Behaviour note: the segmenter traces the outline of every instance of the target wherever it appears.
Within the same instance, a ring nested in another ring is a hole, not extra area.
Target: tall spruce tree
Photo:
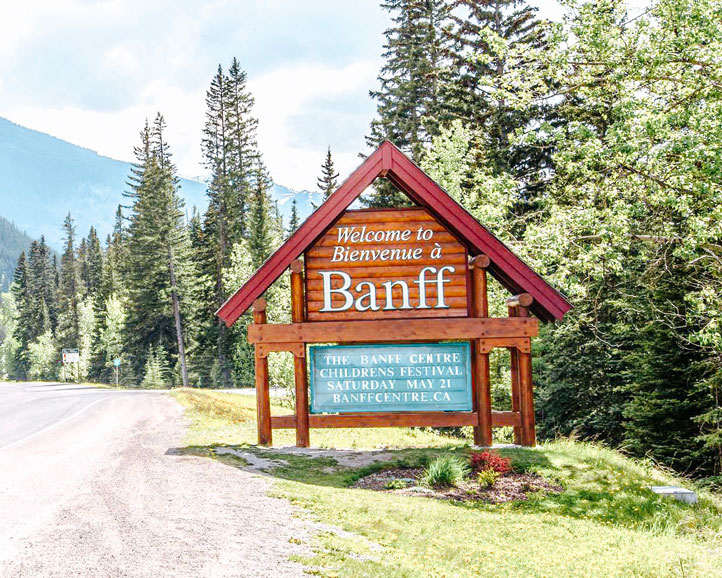
[[[103,259],[102,248],[95,228],[91,226],[87,239],[85,241],[85,257],[82,268],[82,279],[85,286],[86,295],[94,296],[100,291],[103,277]]]
[[[323,196],[324,201],[328,199],[338,186],[338,181],[339,173],[335,172],[330,145],[327,150],[327,154],[321,169],[321,175],[317,180],[317,185]]]
[[[213,374],[217,376],[222,387],[232,387],[231,358],[234,339],[223,322],[215,317],[214,312],[227,299],[229,292],[225,282],[225,271],[228,267],[233,246],[250,235],[247,226],[254,195],[254,176],[259,160],[256,138],[257,120],[252,116],[253,99],[247,88],[246,74],[235,57],[226,75],[220,64],[206,94],[206,121],[202,146],[206,166],[211,172],[208,188],[209,205],[203,219],[202,248],[199,252],[199,264],[205,277],[214,283],[203,285],[204,319],[209,320],[200,335],[201,349],[214,347],[216,351]],[[211,380],[209,373],[204,380]]]
[[[114,225],[112,233],[106,239],[106,246],[102,270],[102,293],[105,300],[113,293],[120,293],[122,289],[123,283],[122,275],[123,275],[125,259],[125,230],[123,218],[122,207],[118,206],[115,217]]]
[[[80,329],[79,324],[79,302],[81,298],[81,282],[78,269],[75,241],[75,229],[74,222],[69,212],[63,226],[65,237],[64,251],[61,258],[59,297],[58,341],[61,348],[77,348],[79,344]]]
[[[446,0],[389,0],[381,4],[382,8],[392,13],[393,26],[385,31],[386,42],[383,55],[385,62],[378,77],[380,89],[369,94],[377,103],[377,117],[372,121],[370,133],[366,138],[368,144],[373,147],[377,146],[384,140],[389,140],[410,155],[415,162],[420,163],[433,137],[439,133],[440,127],[449,118],[441,100],[446,80],[446,67],[444,59],[448,37],[444,31],[448,21],[450,6]],[[400,206],[409,203],[408,198],[386,181],[380,181],[375,186],[376,192],[363,198],[364,205],[375,207]]]
[[[33,315],[31,298],[28,286],[28,265],[25,251],[20,254],[14,274],[11,290],[14,297],[16,309],[16,320],[15,337],[18,342],[18,347],[15,352],[15,356],[13,364],[17,377],[23,379],[27,378],[30,366],[29,355],[29,344],[37,337],[33,333]]]
[[[410,154],[414,161],[420,162],[432,137],[437,134],[444,115],[440,98],[444,76],[444,57],[446,36],[443,31],[448,19],[449,3],[441,0],[389,0],[381,4],[382,8],[392,13],[393,26],[385,31],[386,42],[384,55],[385,63],[378,78],[380,85],[380,90],[369,93],[377,102],[377,117],[371,124],[371,133],[366,139],[371,146],[376,146],[386,138]]]
[[[130,191],[126,194],[132,201],[126,244],[127,253],[125,282],[128,294],[128,312],[126,326],[126,340],[130,345],[134,374],[142,374],[150,346],[157,347],[156,351],[167,351],[178,359],[182,384],[187,387],[188,379],[183,322],[183,306],[191,304],[182,301],[180,276],[193,277],[188,251],[188,238],[183,222],[182,201],[178,195],[178,182],[168,146],[164,137],[165,121],[159,113],[152,126],[146,124],[141,134],[141,145],[135,149],[137,161],[129,179]],[[186,296],[188,300],[191,282],[188,278]]]
[[[50,257],[50,250],[45,242],[44,236],[41,236],[40,240],[32,242],[29,250],[28,271],[28,283],[29,295],[34,311],[34,319],[31,331],[36,337],[47,331],[55,332],[57,324],[57,292],[55,284],[55,274]]]
[[[287,237],[289,237],[299,228],[300,224],[300,220],[298,215],[297,204],[297,200],[294,198],[291,205],[291,210],[289,220],[289,224],[287,230]]]
[[[262,165],[258,168],[254,184],[251,210],[249,218],[249,238],[248,242],[251,255],[251,259],[254,269],[258,269],[272,253],[274,246],[274,229],[277,224],[271,213],[272,203],[269,191],[272,182],[264,166]]]

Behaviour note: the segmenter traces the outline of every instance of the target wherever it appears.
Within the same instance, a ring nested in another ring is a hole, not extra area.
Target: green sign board
[[[428,411],[472,411],[470,352],[469,343],[427,343],[421,344],[392,344],[349,346],[310,346],[310,359],[311,413],[409,412]]]

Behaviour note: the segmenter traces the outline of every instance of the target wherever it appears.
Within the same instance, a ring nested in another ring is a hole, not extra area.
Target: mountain
[[[274,183],[271,190],[271,196],[276,203],[286,225],[289,221],[292,207],[292,201],[295,199],[297,203],[297,210],[301,223],[315,210],[313,205],[319,206],[323,199],[322,193],[304,190],[299,192]]]
[[[132,164],[102,156],[93,151],[0,118],[0,215],[12,221],[34,239],[44,234],[48,244],[57,250],[62,248],[62,222],[69,211],[75,220],[78,236],[86,236],[91,225],[95,226],[101,239],[111,232],[117,206],[128,201],[122,194],[127,188],[126,183]],[[299,214],[302,220],[312,212],[311,200],[320,201],[320,194],[305,191],[297,192],[280,185],[274,185],[271,193],[287,223],[290,214],[292,198],[297,198]],[[203,212],[207,206],[206,185],[199,179],[180,179],[180,191],[189,214],[194,206]]]
[[[78,235],[86,236],[91,225],[96,227],[102,239],[111,231],[117,205],[127,201],[121,194],[127,188],[126,181],[132,164],[99,155],[95,152],[42,133],[28,129],[0,117],[0,214],[12,220],[35,239],[44,234],[49,244],[58,250],[62,244],[62,222],[69,211],[75,219]],[[180,183],[187,206],[205,207],[205,184],[184,179]]]
[[[18,228],[15,224],[0,216],[0,292],[7,291],[12,281],[15,268],[19,257],[22,251],[27,251],[32,241],[32,239]]]

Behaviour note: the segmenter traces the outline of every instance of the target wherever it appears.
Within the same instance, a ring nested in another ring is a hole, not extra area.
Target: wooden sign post
[[[535,445],[535,427],[530,339],[538,334],[538,320],[559,320],[570,307],[566,300],[493,236],[389,142],[384,142],[217,313],[230,325],[253,303],[254,323],[248,327],[248,340],[255,346],[255,359],[259,445],[271,445],[274,428],[295,428],[297,446],[309,446],[309,428],[343,427],[418,426],[452,427],[473,426],[475,445],[491,446],[493,426],[513,426],[516,444]],[[276,351],[290,351],[294,356],[296,407],[293,415],[270,416],[267,354]],[[377,177],[386,176],[416,203],[416,207],[400,209],[348,210],[348,206]],[[511,354],[512,411],[492,411],[488,353],[494,348],[508,348]],[[292,324],[266,324],[265,301],[258,297],[290,266]],[[514,295],[507,301],[509,317],[489,318],[487,287],[489,273]]]

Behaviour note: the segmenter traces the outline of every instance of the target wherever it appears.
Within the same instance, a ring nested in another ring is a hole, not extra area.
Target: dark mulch
[[[563,491],[563,487],[552,483],[537,474],[525,473],[509,473],[499,478],[491,488],[483,488],[472,478],[465,480],[459,487],[449,488],[429,488],[418,485],[418,480],[423,473],[423,469],[407,469],[398,468],[380,471],[361,478],[351,486],[357,488],[397,493],[405,495],[414,495],[432,497],[438,499],[465,501],[480,501],[496,504],[513,501],[520,501],[527,500],[530,494],[537,492],[559,493]],[[394,480],[402,480],[407,484],[406,488],[389,490],[386,485]]]
[[[386,489],[386,484],[394,480],[413,480],[408,482],[408,486],[417,486],[417,479],[423,474],[423,469],[419,468],[414,469],[406,468],[396,468],[379,471],[361,478],[350,487],[357,488],[375,490],[381,491]]]

